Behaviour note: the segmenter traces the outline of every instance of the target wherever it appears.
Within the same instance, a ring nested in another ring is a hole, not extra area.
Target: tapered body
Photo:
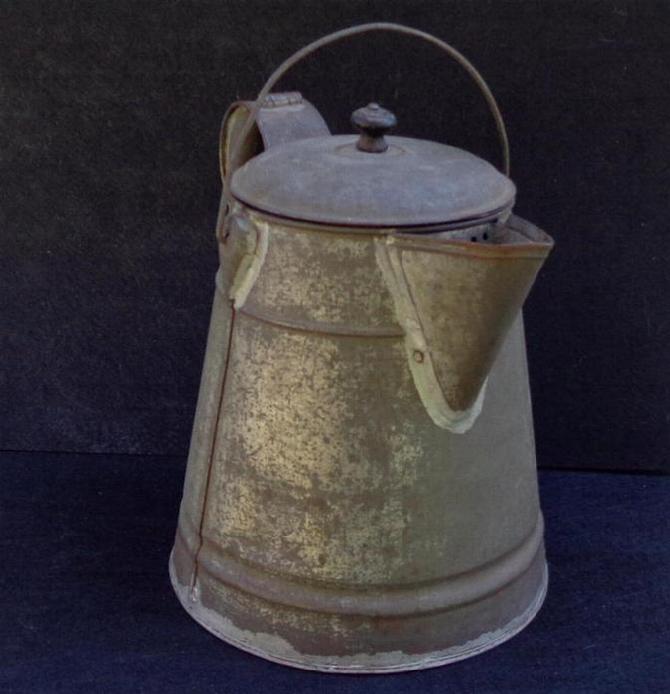
[[[471,655],[514,634],[535,614],[545,591],[546,577],[536,479],[532,420],[521,314],[517,314],[490,371],[480,414],[466,434],[437,427],[425,409],[411,374],[403,331],[376,255],[377,233],[345,233],[277,222],[243,210],[252,223],[267,225],[269,238],[261,271],[242,308],[234,309],[229,298],[236,270],[247,250],[246,225],[233,224],[221,254],[211,325],[172,566],[173,580],[187,609],[210,630],[241,647],[290,664],[321,669],[379,671],[425,667]]]

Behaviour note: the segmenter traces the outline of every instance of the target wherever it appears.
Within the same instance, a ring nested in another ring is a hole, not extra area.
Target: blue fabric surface
[[[496,649],[472,659],[438,669],[390,676],[327,675],[293,670],[255,658],[215,639],[184,614],[170,588],[166,563],[176,523],[184,466],[183,459],[5,453],[0,456],[0,497],[2,560],[0,577],[0,691],[21,693],[164,692],[382,693],[503,692],[670,692],[670,556],[669,477],[555,472],[541,473],[541,492],[546,521],[550,584],[547,602],[534,622],[521,634]]]

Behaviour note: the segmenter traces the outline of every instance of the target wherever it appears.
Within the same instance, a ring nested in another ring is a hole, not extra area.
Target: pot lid
[[[430,141],[384,135],[396,122],[394,115],[374,103],[354,112],[351,120],[362,131],[360,135],[323,136],[288,142],[271,148],[251,159],[234,172],[231,183],[233,197],[252,207],[278,216],[312,222],[337,225],[406,227],[450,223],[474,223],[496,216],[514,203],[515,187],[512,181],[484,160],[464,150]]]

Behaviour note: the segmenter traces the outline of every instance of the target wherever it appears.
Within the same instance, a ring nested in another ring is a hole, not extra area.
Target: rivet
[[[416,363],[421,363],[424,361],[424,356],[423,352],[419,350],[415,350],[413,353],[413,357]]]

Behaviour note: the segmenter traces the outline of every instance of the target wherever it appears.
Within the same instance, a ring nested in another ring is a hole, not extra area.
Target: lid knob
[[[360,108],[353,112],[351,119],[354,126],[360,130],[361,134],[357,142],[357,148],[363,152],[380,153],[385,152],[388,148],[388,144],[383,136],[398,123],[395,116],[392,112],[382,108],[378,103],[370,103],[365,108]]]

